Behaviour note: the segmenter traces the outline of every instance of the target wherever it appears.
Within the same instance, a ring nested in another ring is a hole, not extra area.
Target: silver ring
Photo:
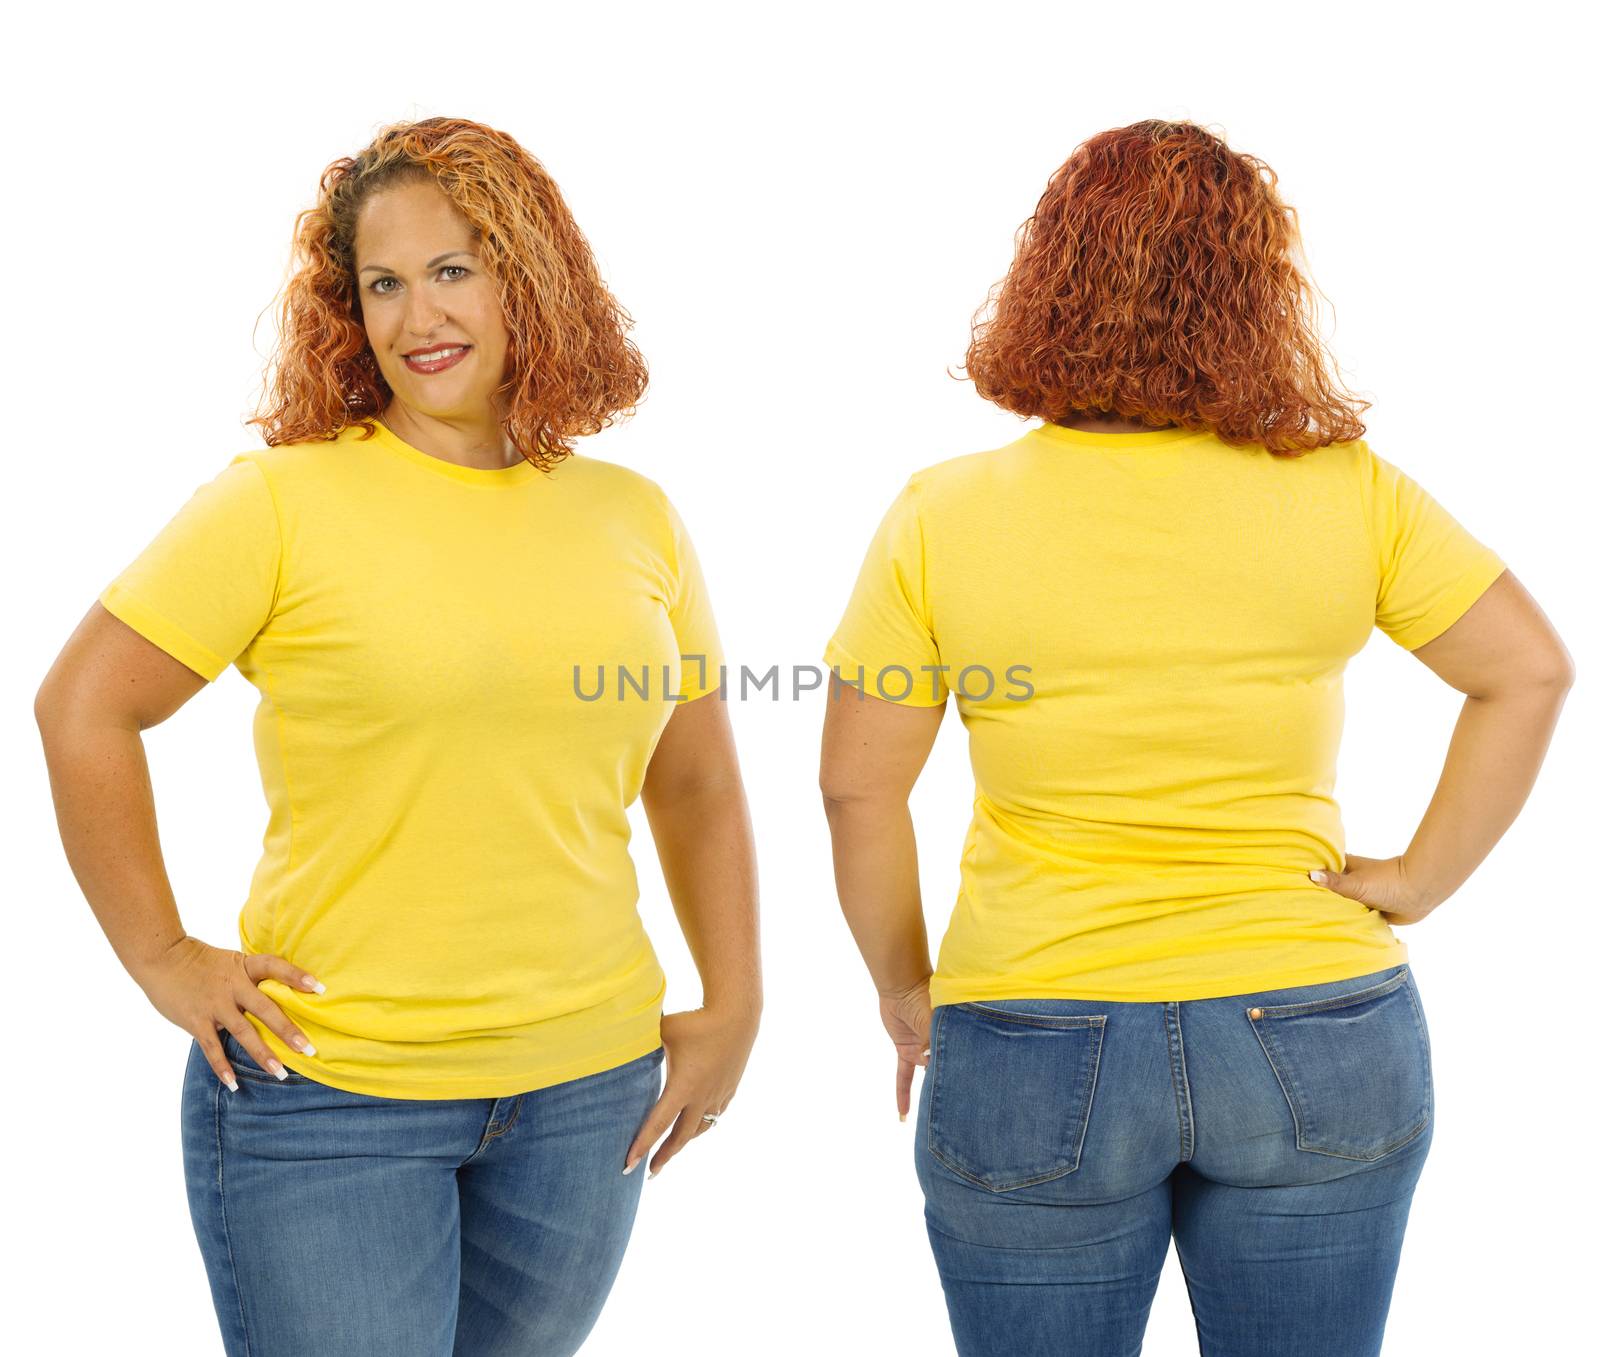
[[[719,1115],[715,1114],[702,1114],[701,1121],[714,1125],[719,1121]]]

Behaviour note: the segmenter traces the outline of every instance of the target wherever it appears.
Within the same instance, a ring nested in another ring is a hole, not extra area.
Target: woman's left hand
[[[624,1173],[632,1172],[669,1125],[673,1129],[648,1166],[651,1178],[688,1142],[712,1127],[713,1123],[703,1119],[707,1113],[720,1116],[730,1103],[746,1065],[758,1029],[759,1015],[747,1011],[700,1008],[661,1016],[661,1034],[666,1053],[667,1083],[626,1154]]]
[[[927,1065],[931,1016],[929,980],[925,979],[900,994],[880,994],[880,1016],[897,1052],[896,1098],[900,1119],[905,1121],[909,1111],[911,1090],[915,1068]]]

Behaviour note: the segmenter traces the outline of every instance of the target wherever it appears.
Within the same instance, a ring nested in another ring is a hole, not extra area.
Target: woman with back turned
[[[1170,1239],[1175,1239],[1206,1357],[1366,1357],[1379,1351],[1411,1199],[1434,1132],[1432,1067],[1421,995],[1396,926],[1418,923],[1459,888],[1515,817],[1533,783],[1574,673],[1566,648],[1501,559],[1364,440],[1359,409],[1330,382],[1294,253],[1298,233],[1270,170],[1194,124],[1150,121],[1096,135],[1050,181],[967,359],[981,395],[1039,423],[1005,447],[942,460],[912,474],[882,521],[825,658],[833,668],[820,771],[842,906],[880,994],[905,1116],[915,1067],[925,1064],[914,1146],[928,1232],[962,1357],[1118,1356],[1138,1351]],[[1405,853],[1385,860],[1347,853],[1334,788],[1345,667],[1376,627],[1467,696],[1437,793]],[[954,688],[977,782],[956,904],[934,968],[927,954],[907,801]]]

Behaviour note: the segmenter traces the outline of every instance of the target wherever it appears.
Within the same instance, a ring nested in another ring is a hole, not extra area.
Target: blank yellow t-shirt
[[[640,920],[626,813],[675,704],[716,690],[722,655],[705,583],[684,525],[657,483],[622,466],[575,454],[546,474],[527,462],[496,470],[462,467],[418,451],[380,424],[370,439],[355,425],[334,438],[241,453],[199,489],[99,598],[107,609],[209,681],[233,663],[260,694],[253,734],[270,819],[239,923],[242,951],[280,953],[327,985],[319,996],[270,980],[261,986],[318,1048],[307,1058],[251,1019],[286,1066],[345,1091],[406,1098],[499,1097],[609,1069],[656,1049],[666,980]]]
[[[1404,963],[1408,951],[1379,913],[1307,879],[1310,868],[1343,868],[1345,840],[1333,784],[1343,721],[1342,671],[1378,627],[1407,650],[1428,642],[1454,623],[1506,567],[1411,479],[1356,440],[1289,460],[1180,429],[1111,436],[1044,425],[1001,448],[949,459],[912,474],[880,524],[825,659],[844,678],[887,700],[937,706],[953,691],[968,737],[976,790],[954,909],[930,987],[934,1004],[1023,996],[1158,1001],[1206,998],[1348,978]]]

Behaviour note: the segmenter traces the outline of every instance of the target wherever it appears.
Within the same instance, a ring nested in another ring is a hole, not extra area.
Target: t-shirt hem
[[[703,672],[701,658],[682,665],[679,682],[676,688],[667,690],[667,699],[671,705],[683,705],[717,693],[724,687],[725,679],[723,672],[727,660],[720,654],[707,654],[703,656]],[[702,671],[704,678],[701,682]]]
[[[1074,985],[1070,979],[1050,982],[992,977],[979,980],[941,979],[936,973],[930,982],[930,1002],[934,1006],[991,1000],[1051,998],[1140,1003],[1186,1001],[1231,997],[1344,980],[1409,963],[1408,946],[1397,938],[1390,947],[1291,970],[1278,969],[1202,979],[1158,988],[1137,986],[1118,987],[1114,992],[1103,987]]]
[[[649,1031],[623,1044],[577,1060],[540,1067],[508,1081],[469,1078],[399,1083],[381,1080],[368,1080],[330,1073],[324,1068],[307,1062],[266,1029],[255,1023],[263,1041],[288,1069],[318,1083],[347,1092],[379,1097],[413,1100],[438,1100],[506,1097],[597,1074],[647,1055],[662,1045],[659,1030],[659,1014],[653,1014]]]
[[[124,586],[115,583],[106,587],[98,597],[98,601],[110,612],[167,653],[211,682],[228,667],[228,662],[197,641],[176,625],[132,595]]]
[[[890,665],[877,669],[859,660],[836,641],[830,641],[824,649],[823,657],[830,670],[838,669],[841,681],[871,696],[900,705],[928,707],[943,706],[949,696],[941,680],[936,676],[910,666]],[[896,695],[906,686],[906,674],[911,678],[911,689],[903,696]],[[931,682],[941,689],[938,696],[932,696],[929,686]],[[887,672],[890,687],[885,691],[883,677]]]
[[[1405,649],[1414,650],[1438,637],[1451,627],[1507,568],[1506,563],[1495,555],[1483,560],[1461,576],[1454,586],[1442,597],[1426,615],[1401,632],[1393,634],[1393,638]]]

